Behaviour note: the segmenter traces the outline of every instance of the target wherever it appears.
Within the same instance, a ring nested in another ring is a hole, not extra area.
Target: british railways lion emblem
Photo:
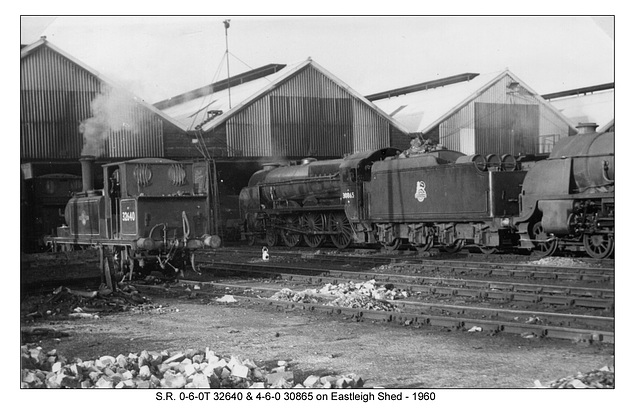
[[[414,196],[419,202],[423,202],[426,198],[427,196],[426,189],[426,185],[424,181],[417,181],[417,183],[416,192]]]

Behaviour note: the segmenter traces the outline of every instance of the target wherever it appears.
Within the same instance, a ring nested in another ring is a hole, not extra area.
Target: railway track
[[[413,256],[388,256],[377,253],[360,255],[356,254],[347,255],[333,252],[325,253],[305,251],[278,251],[269,253],[273,256],[279,256],[326,265],[334,264],[342,267],[346,264],[352,268],[374,268],[378,266],[388,266],[403,269],[419,267],[422,275],[426,272],[437,272],[455,275],[471,275],[481,277],[490,277],[511,278],[517,280],[524,280],[579,281],[584,283],[609,284],[613,287],[614,281],[614,271],[613,267],[593,266],[588,264],[575,266],[555,266],[517,263],[493,262],[473,260],[460,260],[420,258]],[[255,249],[245,249],[221,249],[200,254],[199,262],[205,265],[216,260],[218,255],[235,256],[241,259],[255,258],[258,253]]]
[[[373,253],[369,254],[308,251],[272,251],[270,262],[264,262],[256,249],[224,248],[198,254],[201,275],[189,274],[171,285],[155,286],[135,283],[148,291],[174,291],[179,294],[187,288],[198,288],[199,295],[212,298],[231,293],[240,305],[257,309],[300,310],[350,318],[357,321],[367,319],[413,326],[462,330],[479,330],[491,333],[510,333],[530,337],[541,337],[614,343],[614,270],[602,265],[555,266],[479,260],[470,258],[440,259]],[[270,298],[285,287],[295,291],[312,290],[322,286],[372,281],[377,285],[402,290],[409,294],[407,298],[384,300],[388,308],[381,310],[333,305],[337,295],[319,294],[320,301],[305,303]]]
[[[408,275],[362,271],[352,271],[307,267],[238,263],[211,263],[202,267],[204,271],[256,275],[275,277],[283,280],[317,285],[374,280],[379,283],[388,284],[422,295],[422,298],[432,296],[465,297],[478,300],[495,300],[503,302],[513,301],[556,306],[568,306],[603,309],[613,312],[614,302],[614,293],[613,289],[505,282],[501,281],[433,277],[421,275]]]
[[[224,249],[203,256],[200,260],[204,280],[190,282],[180,281],[184,285],[197,285],[219,295],[227,293],[234,294],[241,305],[253,305],[261,308],[298,309],[350,317],[357,320],[370,318],[387,322],[398,322],[409,325],[439,327],[462,330],[482,327],[482,331],[524,334],[530,336],[593,341],[614,342],[614,270],[605,266],[552,266],[472,260],[444,260],[376,254],[352,255],[316,252],[272,251],[270,262],[261,262],[255,249]],[[284,287],[299,290],[312,286],[318,286],[372,280],[379,284],[405,290],[412,295],[405,299],[386,301],[393,307],[388,312],[360,308],[339,307],[329,304],[291,302],[269,298]],[[222,258],[240,259],[245,262],[215,261]]]
[[[441,323],[459,328],[468,328],[471,322],[482,323],[487,327],[505,332],[536,330],[536,336],[570,338],[594,336],[607,342],[613,342],[615,296],[614,291],[614,270],[609,263],[589,263],[578,260],[570,266],[557,266],[522,262],[531,258],[513,257],[494,259],[463,257],[441,259],[403,254],[386,254],[378,252],[326,252],[301,250],[295,251],[270,251],[271,257],[298,260],[304,267],[275,262],[231,263],[217,262],[215,256],[204,262],[205,270],[234,275],[256,275],[282,280],[283,285],[318,285],[373,280],[381,284],[388,284],[410,291],[412,299],[392,301],[402,313],[416,314],[412,319],[424,323],[420,317],[429,317],[428,326]],[[224,249],[226,256],[235,255],[246,262],[259,253],[255,249]],[[375,313],[354,310],[354,314],[375,315]]]
[[[502,333],[517,334],[526,338],[533,337],[541,337],[591,342],[596,341],[608,343],[614,343],[613,318],[581,314],[569,314],[515,310],[487,307],[403,300],[388,300],[391,310],[379,310],[331,305],[331,297],[324,297],[326,302],[303,303],[270,298],[283,288],[282,283],[291,284],[291,281],[282,280],[268,283],[244,281],[232,283],[227,281],[221,282],[194,280],[183,280],[171,287],[161,286],[141,286],[148,291],[175,292],[175,294],[184,294],[185,288],[196,288],[200,296],[219,297],[230,293],[239,306],[260,309],[269,308],[282,311],[290,311],[294,310],[325,314],[341,318],[347,318],[357,321],[370,320],[416,327],[423,327],[465,331],[480,331],[492,334]]]

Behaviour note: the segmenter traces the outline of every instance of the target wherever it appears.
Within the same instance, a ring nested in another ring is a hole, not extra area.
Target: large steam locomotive
[[[300,164],[276,167],[270,165],[254,174],[240,196],[241,211],[245,216],[245,235],[250,242],[263,238],[270,245],[275,245],[280,238],[286,246],[293,247],[303,239],[310,247],[317,247],[329,238],[337,248],[344,248],[353,243],[365,244],[379,243],[388,249],[396,249],[405,242],[419,251],[425,251],[436,245],[453,252],[469,244],[488,252],[516,245],[518,237],[512,219],[518,215],[518,193],[526,172],[516,170],[514,158],[507,154],[501,159],[493,155],[488,158],[478,155],[466,156],[460,152],[438,149],[426,152],[404,154],[393,147],[353,154],[341,160],[319,161],[307,160]]]
[[[600,259],[610,257],[614,251],[614,133],[600,133],[592,132],[571,137],[560,140],[547,160],[538,163],[529,171],[522,187],[520,215],[516,222],[519,231],[521,247],[535,250],[542,255],[551,255],[559,248],[570,250],[584,250],[591,257]]]
[[[549,158],[534,165],[529,172],[519,170],[519,165],[512,155],[466,156],[462,153],[438,148],[415,152],[389,148],[353,154],[339,160],[318,161],[307,159],[295,164],[269,164],[254,174],[239,196],[240,210],[244,221],[242,236],[251,244],[261,239],[272,247],[280,241],[292,248],[303,241],[311,247],[317,247],[329,240],[340,249],[354,243],[367,244],[378,243],[391,250],[408,245],[422,252],[436,246],[452,253],[470,246],[486,253],[518,249],[531,250],[541,255],[552,255],[558,248],[585,251],[594,258],[611,257],[614,240],[613,215],[614,158],[612,134],[590,133],[562,139]]]
[[[92,158],[82,158],[82,173],[83,191],[74,195],[69,201],[65,209],[66,225],[58,228],[57,235],[46,239],[49,245],[56,249],[70,249],[78,247],[99,247],[101,254],[101,263],[108,286],[113,287],[111,279],[129,273],[159,270],[174,274],[185,268],[191,261],[193,268],[193,254],[198,249],[206,247],[218,247],[221,240],[210,232],[210,210],[212,206],[208,185],[208,166],[206,162],[180,162],[163,159],[138,159],[103,165],[103,178],[105,185],[103,189],[93,189]]]

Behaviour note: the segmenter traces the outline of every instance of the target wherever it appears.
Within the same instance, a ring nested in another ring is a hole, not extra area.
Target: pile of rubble
[[[582,261],[564,257],[546,257],[541,259],[524,263],[524,264],[531,265],[556,266],[554,267],[575,267],[590,266],[590,264]]]
[[[283,301],[287,301],[299,303],[320,303],[324,301],[321,297],[318,296],[318,290],[308,289],[302,291],[296,292],[287,288],[284,288],[276,293],[269,298],[276,300]]]
[[[345,294],[326,304],[327,305],[338,306],[342,307],[382,311],[393,311],[397,309],[396,306],[383,300],[376,300],[364,295],[352,294]]]
[[[122,285],[114,290],[110,290],[106,286],[102,285],[99,290],[91,291],[85,291],[73,290],[66,287],[59,287],[49,296],[33,305],[30,311],[26,313],[25,318],[29,319],[44,318],[49,319],[57,317],[86,318],[98,318],[98,313],[119,312],[137,307],[149,301],[141,295],[133,285]]]
[[[106,356],[93,360],[72,359],[68,360],[53,350],[45,353],[41,348],[25,345],[21,346],[21,388],[215,388],[358,388],[364,386],[364,379],[354,374],[339,376],[320,376],[310,375],[301,383],[294,383],[294,374],[286,361],[278,361],[278,366],[270,370],[258,366],[251,360],[241,360],[234,356],[226,358],[217,355],[207,347],[204,351],[192,349],[175,353],[146,351],[137,354]]]
[[[576,388],[574,389],[583,388],[611,389],[615,388],[615,375],[613,366],[605,366],[605,367],[584,374],[580,373],[551,382],[547,385],[542,385],[537,379],[535,382],[535,388],[541,388],[568,389]]]
[[[324,303],[324,305],[340,306],[345,307],[389,311],[394,310],[396,306],[386,301],[409,297],[410,295],[408,291],[395,288],[392,284],[378,285],[375,280],[370,280],[366,282],[356,283],[350,282],[338,284],[327,284],[319,289],[308,289],[297,292],[287,289],[281,290],[272,296],[272,299],[304,303]],[[337,297],[330,301],[324,302],[326,297]]]

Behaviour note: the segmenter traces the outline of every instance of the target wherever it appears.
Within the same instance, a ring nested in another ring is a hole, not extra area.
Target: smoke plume
[[[83,137],[84,141],[82,155],[91,155],[97,157],[103,156],[105,152],[106,143],[111,133],[124,131],[125,134],[139,133],[139,126],[135,113],[136,104],[132,96],[124,92],[112,88],[108,88],[95,96],[91,103],[91,112],[93,116],[83,121],[78,128]]]

